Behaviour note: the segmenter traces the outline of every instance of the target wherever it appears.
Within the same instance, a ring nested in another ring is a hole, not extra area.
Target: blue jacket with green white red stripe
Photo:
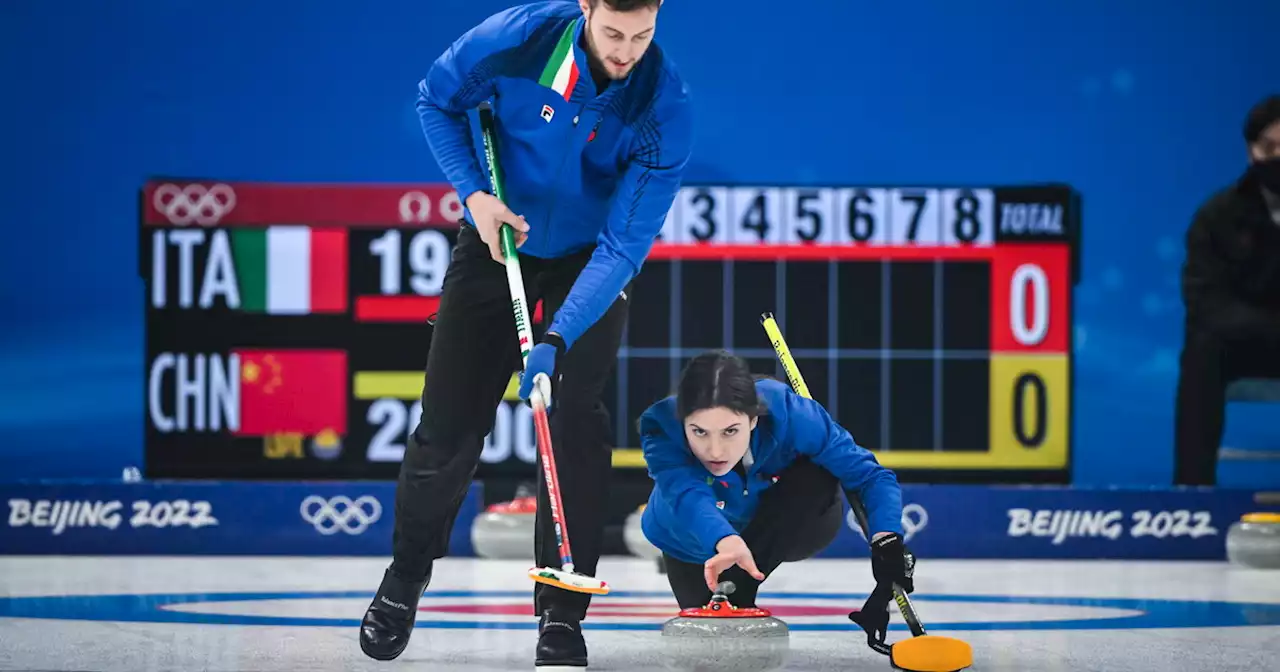
[[[468,112],[492,98],[496,122],[496,136],[508,207],[527,221],[531,231],[520,253],[543,258],[563,257],[596,244],[594,253],[547,329],[561,334],[568,348],[607,310],[641,268],[677,194],[691,150],[692,133],[691,107],[685,87],[673,64],[654,42],[626,78],[599,92],[588,70],[582,13],[576,0],[523,4],[495,14],[460,37],[433,65],[419,87],[418,109],[424,133],[439,165],[463,201],[476,190],[491,191],[468,121]]]
[[[640,416],[639,427],[644,458],[655,484],[641,518],[642,529],[647,539],[661,550],[686,563],[702,563],[716,554],[716,545],[722,538],[741,533],[757,512],[762,493],[773,485],[777,476],[803,455],[836,476],[845,492],[855,492],[866,509],[871,533],[892,532],[903,535],[901,489],[894,472],[880,465],[873,453],[857,444],[848,431],[835,422],[819,402],[797,395],[788,384],[772,379],[762,379],[755,382],[757,393],[767,410],[759,418],[748,448],[752,459],[743,479],[736,470],[716,478],[690,451],[673,396],[653,404]]]

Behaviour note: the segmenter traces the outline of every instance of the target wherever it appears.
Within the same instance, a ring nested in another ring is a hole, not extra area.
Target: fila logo
[[[554,110],[548,105],[544,105],[541,111],[541,116],[546,122],[550,123],[554,115]]]

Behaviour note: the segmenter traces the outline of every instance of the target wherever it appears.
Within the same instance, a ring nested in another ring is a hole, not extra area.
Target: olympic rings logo
[[[431,205],[430,198],[424,193],[420,191],[410,191],[403,194],[399,202],[399,211],[402,224],[414,222],[423,223],[428,221],[431,215]]]
[[[916,503],[911,503],[903,506],[901,520],[904,531],[904,543],[909,542],[916,534],[927,526],[928,522],[927,510],[921,505]],[[865,537],[854,513],[851,509],[846,515],[846,523],[852,530]]]
[[[164,184],[157,188],[153,195],[153,206],[173,224],[178,225],[192,224],[209,225],[217,224],[222,217],[234,209],[236,202],[235,192],[230,186],[220,183],[207,188],[203,185],[193,184],[182,187],[172,184]]]
[[[430,196],[421,191],[413,190],[403,194],[399,201],[399,215],[402,223],[417,223],[424,224],[430,222],[434,213]],[[454,222],[461,220],[463,216],[463,206],[456,191],[451,190],[444,195],[438,204],[439,214],[445,221]]]
[[[317,495],[312,495],[305,498],[300,505],[300,512],[303,520],[311,524],[322,535],[332,535],[340,531],[350,535],[359,535],[381,518],[382,506],[374,496],[365,495],[353,500],[348,497],[339,495],[327,500]]]

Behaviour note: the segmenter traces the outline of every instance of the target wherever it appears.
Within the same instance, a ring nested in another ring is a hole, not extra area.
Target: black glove
[[[905,547],[901,537],[895,533],[890,533],[874,540],[871,544],[872,571],[877,584],[890,587],[894,584],[898,585],[907,594],[914,592],[913,576],[914,558]]]
[[[891,646],[886,643],[887,629],[889,622],[889,614],[888,609],[891,593],[886,584],[878,584],[861,609],[850,612],[847,617],[853,622],[863,628],[867,635],[867,642],[869,647],[884,655],[891,655]]]
[[[876,586],[861,609],[850,613],[847,617],[866,631],[869,647],[885,655],[890,655],[891,648],[886,642],[887,628],[889,620],[888,608],[893,595],[892,587],[895,583],[906,593],[913,592],[914,586],[912,578],[915,559],[905,547],[900,536],[894,532],[880,537],[871,543],[872,568]]]

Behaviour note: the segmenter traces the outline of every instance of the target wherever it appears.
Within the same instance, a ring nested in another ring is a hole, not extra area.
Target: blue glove
[[[557,334],[549,333],[544,337],[542,342],[535,346],[531,351],[527,360],[518,393],[522,400],[529,400],[533,389],[535,377],[539,374],[546,374],[550,380],[555,381],[555,372],[558,359],[565,351],[563,339]]]

